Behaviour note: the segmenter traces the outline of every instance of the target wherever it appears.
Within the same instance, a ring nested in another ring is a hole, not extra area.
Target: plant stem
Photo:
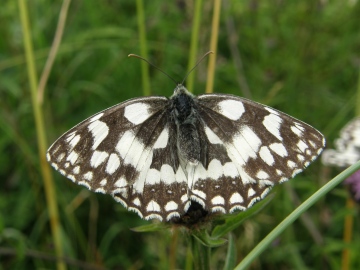
[[[39,104],[43,104],[43,98],[46,85],[56,56],[61,42],[64,28],[67,16],[67,15],[71,0],[63,0],[63,2],[60,13],[58,23],[56,30],[55,35],[45,66],[42,74],[41,75],[38,87],[37,96]]]
[[[218,35],[220,16],[221,4],[221,0],[214,0],[214,4],[213,15],[211,37],[210,46],[210,50],[213,51],[213,55],[209,55],[209,62],[207,74],[207,78],[206,93],[212,93],[213,91],[214,77],[215,71],[215,67],[217,51],[217,45]]]
[[[191,236],[191,243],[193,258],[194,265],[194,269],[199,270],[206,270],[210,269],[210,255],[211,251],[210,247],[208,247],[199,242],[194,236]]]
[[[49,215],[51,229],[52,231],[52,235],[55,247],[55,251],[58,258],[63,258],[63,251],[61,241],[61,226],[59,221],[59,217],[56,196],[52,177],[50,167],[46,161],[45,154],[47,145],[44,124],[42,107],[40,105],[37,99],[37,78],[32,44],[31,41],[31,36],[27,8],[25,0],[18,0],[18,2],[23,33],[25,54],[31,94],[33,110],[35,121],[38,147],[40,162],[40,167],[44,184],[45,191]],[[65,270],[66,266],[62,260],[57,260],[57,269],[61,270]]]
[[[196,58],[198,49],[199,33],[201,18],[202,0],[196,0],[195,3],[195,9],[192,26],[191,42],[190,46],[190,50],[188,68],[188,72],[195,66],[196,62]],[[196,72],[191,72],[188,77],[186,85],[188,90],[191,92],[193,92],[195,73]]]

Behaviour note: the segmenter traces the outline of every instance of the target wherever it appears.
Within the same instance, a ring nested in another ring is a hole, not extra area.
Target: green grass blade
[[[28,14],[26,2],[23,0],[19,0],[18,2],[22,27],[26,60],[28,75],[30,86],[30,92],[31,96],[36,128],[38,148],[40,163],[40,167],[44,184],[51,229],[57,257],[62,259],[63,253],[61,237],[61,225],[59,221],[59,216],[55,189],[52,176],[49,165],[46,161],[45,155],[47,146],[45,129],[44,124],[44,115],[41,107],[37,99],[37,78],[34,57]],[[57,262],[57,269],[61,270],[65,270],[66,266],[63,261],[59,260]]]
[[[190,50],[188,68],[188,72],[194,67],[196,63],[196,59],[198,48],[199,32],[201,19],[202,7],[202,0],[196,0],[195,3],[195,8],[193,21],[192,26],[191,42],[190,46]],[[187,89],[191,92],[193,92],[195,73],[194,71],[189,74],[186,84]]]
[[[217,52],[217,45],[219,29],[220,14],[221,6],[221,0],[215,0],[214,3],[213,13],[211,37],[210,45],[210,49],[214,54],[209,56],[209,62],[207,74],[207,78],[206,93],[211,93],[213,92],[213,88],[215,72],[215,68]]]
[[[239,270],[241,269],[245,269],[271,244],[277,237],[303,213],[320,199],[326,194],[348,177],[356,171],[360,169],[360,161],[359,161],[347,169],[334,178],[326,184],[315,193],[297,208],[287,217],[275,228],[240,262],[235,269]]]

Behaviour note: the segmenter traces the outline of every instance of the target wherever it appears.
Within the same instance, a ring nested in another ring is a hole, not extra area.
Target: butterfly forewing
[[[179,85],[170,99],[163,97],[149,97],[132,99],[103,111],[89,118],[73,128],[57,140],[48,150],[47,158],[54,168],[73,181],[94,191],[110,194],[127,208],[138,213],[143,218],[148,219],[155,218],[166,221],[173,221],[184,216],[194,200],[206,211],[228,213],[238,210],[245,210],[258,200],[264,197],[274,184],[285,181],[301,171],[318,156],[325,144],[324,138],[317,130],[302,122],[269,107],[231,95],[210,94],[197,97],[190,94],[183,86]]]

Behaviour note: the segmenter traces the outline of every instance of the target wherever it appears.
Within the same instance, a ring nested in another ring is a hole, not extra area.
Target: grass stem
[[[220,16],[221,4],[221,0],[214,0],[213,16],[212,25],[211,37],[210,46],[210,51],[213,51],[213,55],[209,55],[209,62],[207,74],[207,78],[206,93],[212,93],[213,91],[214,80],[215,72],[215,68],[217,52],[217,45],[219,26]]]
[[[188,68],[188,72],[195,66],[196,62],[196,58],[198,50],[199,32],[201,19],[202,7],[202,0],[196,0],[195,3],[195,8],[192,26],[192,30],[190,48],[189,59]],[[193,92],[195,73],[196,72],[191,72],[193,73],[190,73],[187,79],[186,85],[187,89],[191,92]]]
[[[61,241],[61,226],[59,221],[59,217],[56,196],[53,180],[49,165],[46,161],[45,155],[47,146],[42,107],[39,103],[37,97],[37,79],[33,48],[31,40],[30,24],[29,23],[28,12],[25,0],[18,0],[18,2],[22,27],[26,60],[28,75],[30,86],[30,91],[32,102],[34,117],[36,128],[38,149],[40,161],[40,168],[44,184],[50,223],[55,248],[56,256],[59,258],[63,258],[63,251]],[[57,260],[57,270],[65,270],[67,265],[61,260]]]

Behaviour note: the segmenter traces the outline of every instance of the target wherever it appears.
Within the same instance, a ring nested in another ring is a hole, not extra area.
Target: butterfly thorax
[[[196,104],[195,97],[182,85],[178,85],[175,90],[173,95],[171,98],[172,103],[171,110],[172,119],[174,120],[177,128],[177,145],[179,157],[195,165],[199,163],[200,157],[200,141],[199,134],[197,129],[199,125],[199,121],[196,112]]]

